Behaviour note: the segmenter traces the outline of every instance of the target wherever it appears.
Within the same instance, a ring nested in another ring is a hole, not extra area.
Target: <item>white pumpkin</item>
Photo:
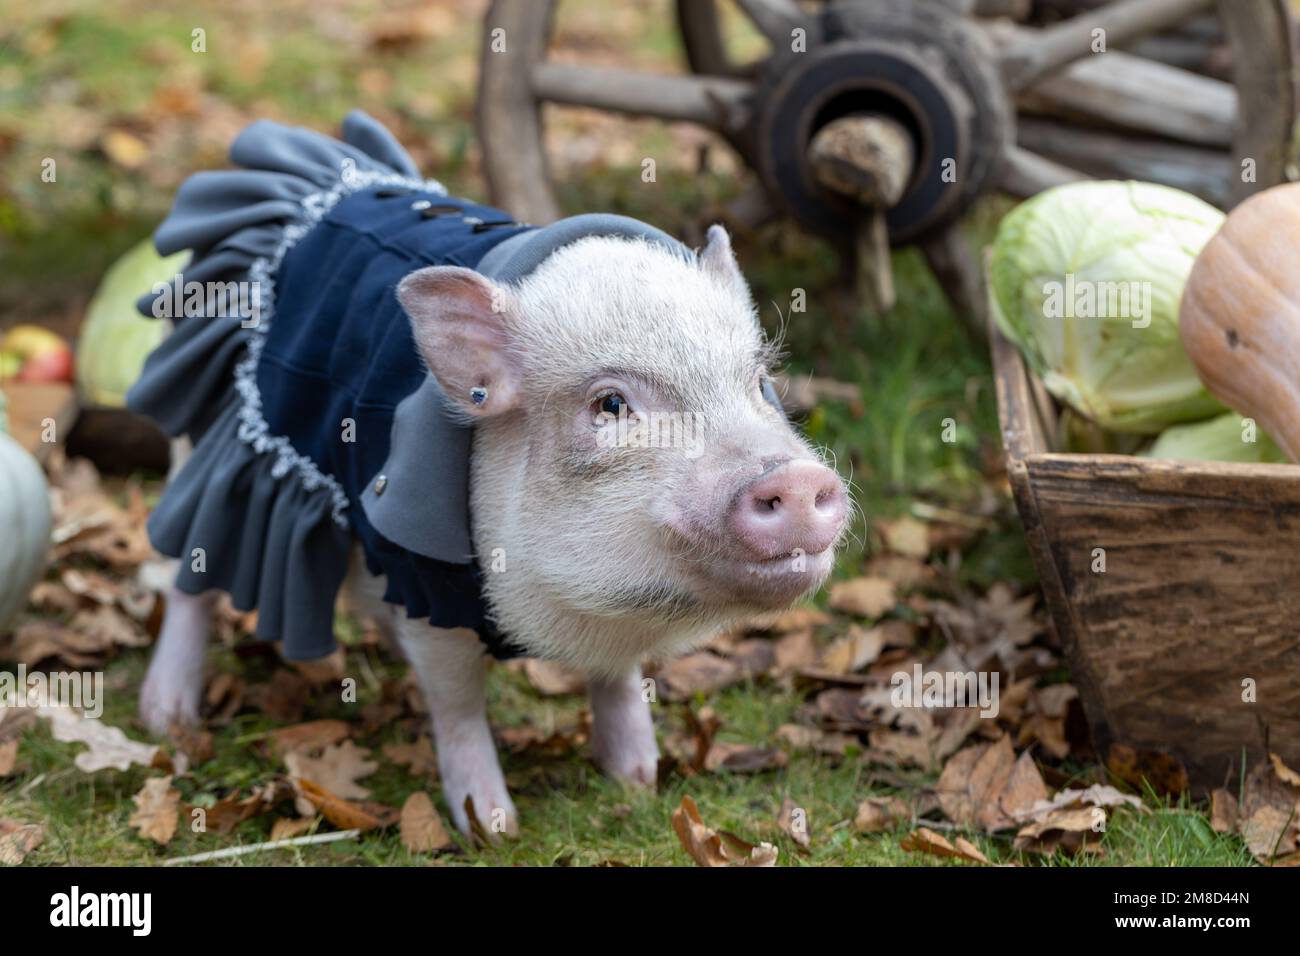
[[[0,633],[6,632],[25,605],[31,588],[43,573],[50,543],[52,516],[45,477],[38,463],[18,442],[0,429]]]

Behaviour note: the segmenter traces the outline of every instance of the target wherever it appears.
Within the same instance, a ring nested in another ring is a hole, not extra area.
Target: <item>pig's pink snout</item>
[[[800,551],[809,555],[820,553],[832,545],[842,530],[847,510],[846,495],[841,481],[834,471],[816,461],[794,460],[781,465],[755,480],[738,495],[727,517],[728,528],[751,559],[768,560]]]

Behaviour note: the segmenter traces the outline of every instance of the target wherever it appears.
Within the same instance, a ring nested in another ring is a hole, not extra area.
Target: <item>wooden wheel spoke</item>
[[[1081,14],[1052,27],[1027,34],[1002,51],[1001,66],[1008,88],[1014,93],[1022,92],[1044,77],[1092,54],[1098,30],[1103,31],[1107,50],[1111,50],[1151,34],[1164,30],[1213,5],[1214,0],[1118,0],[1107,6]]]
[[[692,122],[723,131],[739,129],[747,118],[753,87],[748,81],[723,77],[659,75],[619,69],[544,62],[532,68],[532,90],[538,100],[569,105],[593,107],[626,114]]]
[[[793,0],[737,0],[738,5],[759,31],[774,45],[788,43],[792,30],[804,21],[804,14]]]
[[[1115,50],[1105,56],[1077,61],[1056,75],[1046,78],[1018,100],[1028,108],[1044,106],[1054,113],[1092,117],[1113,124],[1192,143],[1228,149],[1232,142],[1238,99],[1235,87],[1222,81]]]
[[[1231,160],[1223,151],[1100,130],[1082,129],[1047,120],[1025,119],[1017,127],[1019,146],[1055,162],[1068,163],[1094,176],[1113,179],[1153,179],[1194,194],[1221,207],[1230,204],[1231,176]]]
[[[1006,152],[998,185],[1001,190],[1019,198],[1028,198],[1040,192],[1053,187],[1090,178],[1086,174],[1014,144]]]

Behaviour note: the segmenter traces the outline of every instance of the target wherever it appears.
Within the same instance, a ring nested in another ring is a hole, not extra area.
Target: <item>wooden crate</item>
[[[1065,647],[1098,750],[1104,755],[1115,744],[1169,753],[1181,759],[1197,789],[1235,783],[1243,758],[1251,765],[1269,750],[1300,767],[1300,466],[1154,460],[1127,456],[1053,453],[1055,408],[1039,382],[1027,371],[1018,350],[993,327],[991,341],[1000,423],[1011,485],[1053,623]],[[1242,701],[1246,680],[1255,682],[1255,703]],[[1104,549],[1105,573],[1093,570],[1098,548]]]

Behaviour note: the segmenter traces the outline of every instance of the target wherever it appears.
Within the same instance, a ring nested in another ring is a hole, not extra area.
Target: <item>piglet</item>
[[[783,415],[769,379],[773,355],[724,229],[714,225],[699,253],[635,235],[575,232],[510,282],[488,269],[442,264],[410,269],[372,294],[347,286],[351,272],[381,261],[399,269],[421,229],[459,228],[464,242],[480,242],[494,224],[429,194],[352,184],[316,201],[303,240],[279,262],[273,323],[264,341],[238,353],[218,326],[178,323],[176,336],[190,336],[148,367],[133,401],[164,421],[176,403],[155,399],[223,368],[201,357],[208,335],[219,353],[249,356],[229,422],[196,401],[199,441],[156,512],[155,545],[184,562],[170,590],[162,633],[141,693],[144,722],[157,733],[197,718],[213,579],[245,603],[260,572],[259,619],[270,622],[315,582],[285,576],[245,537],[287,538],[330,589],[322,615],[326,632],[336,586],[330,549],[347,546],[348,535],[372,542],[389,481],[403,481],[429,514],[407,513],[416,526],[445,504],[431,475],[424,506],[419,472],[374,474],[366,468],[366,406],[346,407],[362,433],[358,445],[317,442],[313,452],[298,454],[275,433],[305,434],[302,418],[345,406],[327,391],[351,373],[348,357],[383,339],[387,377],[435,384],[442,412],[468,435],[468,542],[491,621],[523,653],[570,666],[588,678],[594,758],[609,775],[642,787],[655,785],[658,752],[642,661],[679,655],[753,614],[785,608],[824,583],[846,525],[849,503],[844,483]],[[352,565],[345,588],[391,629],[427,698],[446,803],[458,828],[469,831],[468,802],[490,833],[516,833],[517,816],[496,755],[485,707],[483,647],[473,629],[435,626],[394,606],[370,552]],[[311,529],[277,536],[274,524],[291,505],[328,492],[337,480],[335,525],[324,511]],[[307,299],[343,315],[339,343],[324,342],[308,323]],[[231,569],[212,554],[204,578],[183,565],[202,545],[253,557]],[[399,453],[422,432],[402,431],[401,412],[390,437]],[[319,387],[291,389],[323,354]],[[200,358],[195,372],[166,379],[167,361],[189,361]],[[354,140],[379,151],[380,133],[367,126]],[[266,497],[283,497],[264,521],[254,509]],[[175,244],[197,241],[199,230],[178,228]],[[294,412],[272,421],[275,394]],[[380,328],[391,297],[395,329]],[[251,189],[247,178],[235,181],[241,202]],[[255,140],[242,154],[266,161]],[[310,243],[337,235],[338,250]],[[241,523],[221,510],[248,507]],[[365,495],[345,487],[354,471]],[[372,220],[391,231],[375,241]],[[282,456],[265,467],[257,455]],[[269,580],[287,592],[268,595]],[[364,382],[386,380],[367,370]]]

